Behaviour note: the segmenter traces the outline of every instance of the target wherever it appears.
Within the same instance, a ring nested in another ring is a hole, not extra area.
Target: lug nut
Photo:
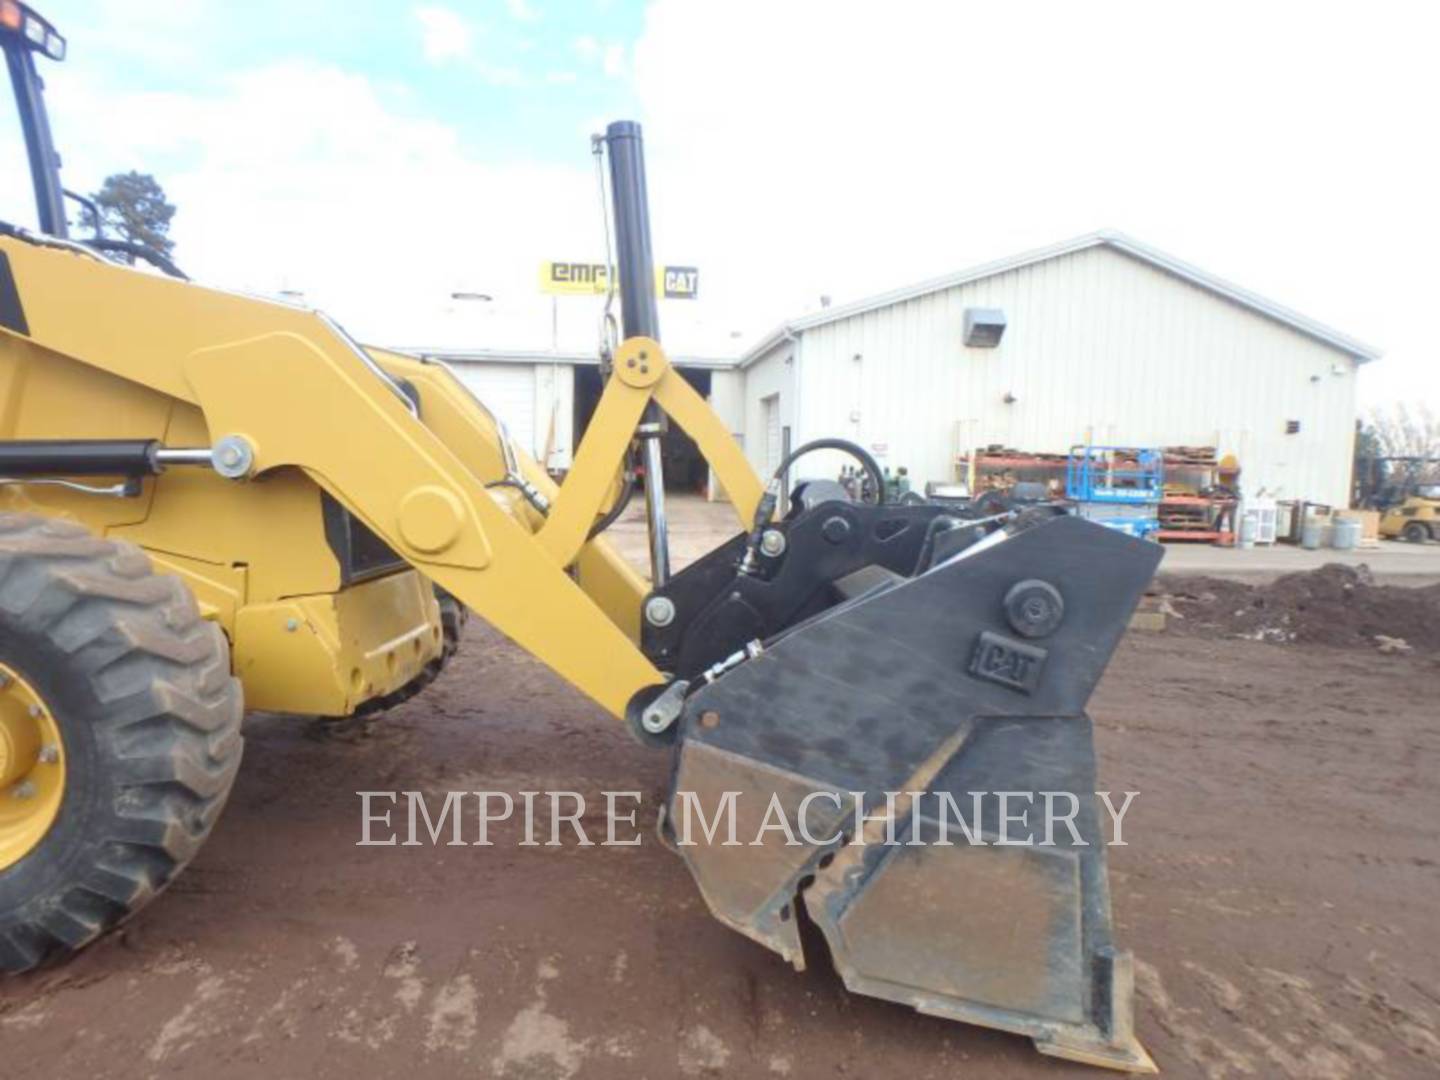
[[[31,781],[27,780],[16,786],[13,790],[13,795],[16,799],[25,800],[33,798],[36,793],[36,789],[34,785]]]
[[[45,744],[38,753],[38,762],[45,764],[55,764],[59,762],[60,757],[59,748],[54,744]]]
[[[32,718],[41,718],[44,714],[43,708],[38,704],[32,704],[28,708],[28,715]]]

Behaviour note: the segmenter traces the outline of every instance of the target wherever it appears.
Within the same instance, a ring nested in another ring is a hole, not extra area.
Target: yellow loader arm
[[[569,476],[558,489],[529,457],[516,452],[528,480],[554,504],[547,519],[503,488],[486,488],[506,477],[506,451],[495,422],[445,366],[381,352],[379,363],[322,315],[162,278],[54,247],[6,244],[13,274],[24,283],[29,341],[201,409],[213,444],[230,437],[250,448],[252,458],[236,482],[255,480],[282,466],[298,466],[411,564],[619,718],[639,689],[666,681],[636,645],[644,584],[602,540],[587,541],[586,533],[599,514],[644,408],[653,398],[697,441],[746,525],[760,497],[760,485],[740,450],[701,397],[673,370],[658,342],[626,341]],[[418,390],[419,414],[385,371]],[[88,298],[78,319],[73,297]]]

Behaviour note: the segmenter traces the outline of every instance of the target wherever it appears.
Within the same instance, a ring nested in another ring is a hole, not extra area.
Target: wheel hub
[[[59,728],[49,706],[31,684],[10,667],[0,662],[0,870],[14,864],[30,852],[46,834],[57,818],[65,786],[65,758]]]

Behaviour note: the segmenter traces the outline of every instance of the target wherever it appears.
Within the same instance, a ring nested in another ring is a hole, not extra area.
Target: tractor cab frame
[[[65,194],[60,177],[60,158],[55,148],[43,95],[44,83],[35,63],[36,54],[63,61],[66,53],[66,42],[45,19],[15,0],[0,0],[0,46],[3,50],[26,147],[37,209],[37,220],[42,233],[63,239],[68,234],[64,204]]]

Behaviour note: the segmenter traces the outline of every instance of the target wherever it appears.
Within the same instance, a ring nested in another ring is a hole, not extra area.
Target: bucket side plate
[[[1160,556],[1156,546],[1075,518],[1060,516],[973,548],[915,578],[839,606],[769,643],[764,652],[691,696],[683,718],[668,820],[673,838],[716,917],[801,966],[803,959],[794,904],[800,894],[848,988],[938,1015],[1028,1035],[1047,1053],[1122,1069],[1154,1069],[1133,1033],[1131,957],[1113,944],[1090,719],[1083,711]],[[1019,582],[1046,582],[1063,600],[1063,617],[1043,634],[1031,634],[1007,600]],[[714,820],[727,798],[735,837],[693,828],[697,812]]]

